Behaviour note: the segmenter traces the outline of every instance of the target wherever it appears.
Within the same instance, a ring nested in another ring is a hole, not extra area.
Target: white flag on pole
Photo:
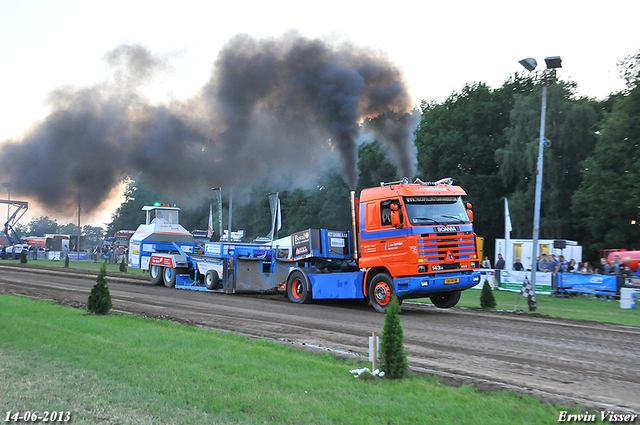
[[[506,199],[505,197],[505,232],[508,233],[512,231],[512,226],[509,208],[508,201],[507,197]]]
[[[210,204],[210,209],[208,225],[207,236],[209,239],[210,241],[213,236],[213,227],[212,208],[212,204]]]

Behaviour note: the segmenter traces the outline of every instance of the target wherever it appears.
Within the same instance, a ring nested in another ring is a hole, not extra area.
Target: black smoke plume
[[[73,212],[81,199],[83,211],[90,213],[98,209],[124,177],[141,173],[158,188],[182,202],[190,200],[197,202],[211,195],[210,187],[243,188],[257,182],[269,182],[276,186],[303,187],[332,161],[339,162],[345,181],[353,189],[357,180],[357,146],[364,127],[390,147],[390,155],[396,162],[402,175],[414,176],[416,165],[413,131],[417,117],[400,70],[381,54],[345,42],[337,44],[288,33],[277,39],[256,39],[246,35],[239,35],[230,40],[219,54],[211,77],[198,96],[185,101],[156,106],[141,95],[139,87],[168,66],[140,45],[123,45],[106,54],[106,60],[114,69],[114,80],[90,87],[58,89],[50,95],[51,113],[20,140],[6,140],[0,147],[0,181],[11,181],[17,197],[30,197],[55,212]]]

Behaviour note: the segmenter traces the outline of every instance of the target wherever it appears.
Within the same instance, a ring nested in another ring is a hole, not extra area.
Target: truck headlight
[[[422,280],[420,286],[423,287],[428,287],[429,285],[429,280]]]
[[[473,277],[473,281],[475,282],[479,282],[481,277],[480,275],[476,275]]]

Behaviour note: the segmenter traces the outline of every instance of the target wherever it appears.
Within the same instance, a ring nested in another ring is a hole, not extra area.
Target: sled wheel
[[[164,267],[163,274],[163,280],[166,287],[170,287],[171,288],[175,286],[176,278],[176,271],[174,268],[168,267]]]
[[[204,280],[206,288],[210,290],[214,290],[217,289],[220,283],[218,272],[214,270],[208,270],[205,276],[205,280]]]
[[[163,282],[163,275],[162,266],[152,265],[149,270],[150,277],[152,285],[161,285]]]

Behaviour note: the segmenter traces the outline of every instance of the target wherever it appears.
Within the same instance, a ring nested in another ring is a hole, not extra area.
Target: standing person
[[[609,274],[610,270],[610,266],[608,265],[607,261],[604,257],[600,259],[600,264],[596,267],[600,275],[601,274]]]
[[[517,257],[515,262],[513,265],[513,269],[516,271],[524,271],[524,267],[522,263],[521,262],[521,258],[519,257]]]
[[[621,256],[615,255],[614,258],[614,260],[615,274],[618,275],[622,274],[625,268],[625,264],[622,261],[620,257]]]
[[[574,259],[571,259],[567,267],[567,271],[571,273],[576,273],[578,268],[578,266],[575,261]]]
[[[491,264],[489,258],[486,256],[485,256],[482,262],[482,268],[489,269],[491,268]]]
[[[550,256],[549,263],[549,271],[555,273],[559,262],[558,261],[556,258],[555,254],[551,254]]]
[[[565,259],[565,258],[562,254],[561,256],[560,254],[559,259],[556,263],[555,270],[554,268],[555,273],[562,273],[567,272],[568,264]]]
[[[498,259],[495,266],[495,269],[503,270],[505,266],[505,261],[500,253],[498,255]]]
[[[591,266],[588,262],[584,262],[580,268],[580,273],[585,274],[592,274],[593,272],[593,270]]]
[[[538,263],[538,271],[545,272],[549,272],[550,270],[551,265],[547,257],[546,253],[541,254],[541,258]]]

